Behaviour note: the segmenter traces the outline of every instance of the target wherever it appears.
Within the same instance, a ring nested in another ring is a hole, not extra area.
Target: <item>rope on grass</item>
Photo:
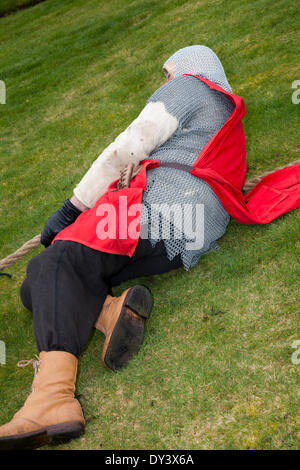
[[[300,159],[299,159],[295,161],[283,166],[284,167],[278,167],[271,171],[266,172],[261,175],[247,180],[244,185],[242,191],[246,193],[248,192],[266,176],[274,172],[285,168],[296,164],[300,163]]]
[[[32,250],[40,245],[41,234],[35,235],[35,237],[28,241],[12,254],[8,256],[0,261],[0,271],[5,268],[9,267],[19,260],[23,258],[23,256]],[[283,167],[278,167],[271,171],[263,173],[262,175],[252,178],[246,181],[242,190],[244,192],[248,192],[266,176],[269,174],[281,169],[300,163],[300,159],[295,161],[288,164]]]
[[[0,271],[3,269],[8,267],[12,265],[19,260],[26,254],[32,250],[40,245],[41,235],[42,234],[39,234],[35,236],[35,237],[28,241],[12,254],[8,256],[0,261]]]

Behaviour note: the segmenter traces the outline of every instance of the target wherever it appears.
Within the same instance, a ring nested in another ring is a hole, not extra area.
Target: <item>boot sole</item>
[[[84,425],[80,422],[68,422],[50,426],[30,433],[3,437],[0,438],[0,450],[32,450],[49,444],[51,445],[58,444],[69,441],[69,440],[80,436],[84,431]]]
[[[44,429],[20,435],[5,436],[0,438],[0,450],[32,450],[45,445],[49,442],[48,441],[47,433]]]
[[[118,319],[110,338],[106,349],[103,353],[103,361],[106,367],[112,370],[118,370],[128,363],[131,358],[138,353],[143,342],[145,321],[150,315],[152,307],[152,297],[148,289],[138,285],[131,288],[128,292],[126,296]]]

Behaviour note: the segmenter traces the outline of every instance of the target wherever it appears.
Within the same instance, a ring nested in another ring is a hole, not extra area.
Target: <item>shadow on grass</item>
[[[47,1],[45,0],[13,0],[11,1],[6,1],[0,8],[0,18],[3,17],[7,16],[21,10],[27,9],[38,4]]]

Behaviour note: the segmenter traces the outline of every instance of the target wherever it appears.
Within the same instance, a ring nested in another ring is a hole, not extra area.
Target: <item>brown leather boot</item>
[[[145,321],[149,316],[152,308],[152,297],[148,289],[139,285],[128,289],[119,297],[107,296],[99,316],[94,327],[104,333],[106,337],[104,344],[102,355],[102,361],[107,368],[114,370],[120,369],[138,352],[143,341]]]
[[[0,427],[0,449],[33,449],[49,443],[63,441],[79,436],[84,430],[85,422],[80,404],[74,396],[78,360],[75,356],[67,352],[59,351],[41,352],[39,357],[37,374],[34,379],[32,390],[24,405],[14,416],[10,422]]]

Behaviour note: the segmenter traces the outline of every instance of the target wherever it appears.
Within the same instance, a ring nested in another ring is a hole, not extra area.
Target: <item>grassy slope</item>
[[[298,78],[298,58],[299,28],[296,22],[296,3],[290,0],[262,0],[192,1],[69,1],[49,0],[34,7],[0,19],[0,79],[5,80],[7,88],[7,104],[0,107],[1,147],[0,237],[2,258],[41,230],[46,219],[71,193],[73,186],[100,151],[135,118],[149,95],[162,83],[161,64],[172,52],[188,44],[207,44],[220,56],[235,92],[244,96],[248,112],[244,120],[247,139],[249,176],[296,159],[300,108],[291,103],[291,82]],[[141,353],[121,373],[111,373],[100,366],[101,333],[95,333],[80,362],[78,389],[88,422],[85,437],[61,447],[68,448],[167,448],[299,448],[299,367],[291,363],[292,341],[299,338],[299,231],[300,211],[295,211],[266,226],[241,226],[233,221],[220,244],[221,250],[203,257],[196,268],[187,273],[182,270],[143,281],[154,293],[155,305]],[[33,371],[15,368],[18,360],[32,357],[35,349],[31,316],[20,304],[18,291],[25,274],[27,258],[10,269],[13,280],[1,276],[0,337],[7,344],[7,366],[0,366],[0,423],[5,422],[23,402],[30,387]]]

